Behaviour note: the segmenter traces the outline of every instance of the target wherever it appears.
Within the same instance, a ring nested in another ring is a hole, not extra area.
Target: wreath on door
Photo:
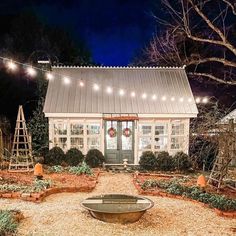
[[[127,127],[128,128],[124,128],[123,131],[123,135],[126,137],[130,137],[132,133],[131,129]]]
[[[108,133],[109,137],[114,138],[112,137],[116,137],[117,133],[116,129],[113,127],[112,127],[108,129]]]

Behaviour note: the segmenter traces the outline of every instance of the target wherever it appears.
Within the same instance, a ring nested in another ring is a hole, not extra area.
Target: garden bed
[[[75,174],[62,172],[63,173],[47,173],[43,175],[43,180],[35,180],[33,173],[14,173],[6,171],[0,171],[0,197],[5,198],[18,198],[23,200],[37,202],[41,202],[45,197],[55,193],[68,192],[91,192],[95,188],[100,171],[99,169],[93,169],[93,175],[87,175],[83,174],[79,175]]]
[[[236,194],[233,190],[225,188],[223,191],[224,195],[215,193],[217,191],[209,186],[203,191],[196,187],[197,178],[187,176],[179,175],[151,174],[143,173],[139,173],[134,175],[134,184],[140,195],[141,194],[166,197],[188,200],[206,207],[213,207],[218,215],[223,216],[236,218]]]

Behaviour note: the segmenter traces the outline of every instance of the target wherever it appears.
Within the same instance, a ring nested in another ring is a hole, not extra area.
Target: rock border
[[[137,177],[138,175],[145,176],[153,176],[166,177],[170,177],[170,175],[166,175],[162,174],[161,175],[157,174],[145,174],[139,173],[133,175],[133,183],[139,194],[146,195],[156,196],[172,198],[182,200],[190,201],[194,203],[198,204],[204,207],[211,209],[208,204],[203,203],[196,200],[181,196],[168,193],[167,193],[163,191],[153,191],[143,190],[140,185],[137,181]],[[216,208],[213,208],[215,212],[218,216],[232,218],[236,218],[236,211],[223,211]]]
[[[30,201],[32,202],[39,203],[43,201],[46,197],[53,194],[67,192],[67,193],[84,192],[91,192],[96,186],[97,181],[100,173],[100,170],[95,176],[94,178],[89,177],[89,182],[93,184],[90,186],[86,185],[77,187],[75,186],[71,187],[55,187],[46,189],[40,192],[25,193],[19,192],[12,192],[0,193],[0,198],[4,198],[19,199],[26,201]]]

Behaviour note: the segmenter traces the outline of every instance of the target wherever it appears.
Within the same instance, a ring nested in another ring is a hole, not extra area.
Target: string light
[[[94,90],[97,91],[101,88],[97,85],[99,84],[94,84],[93,87]]]
[[[8,61],[7,64],[8,69],[12,71],[15,71],[17,69],[17,65],[12,61]]]
[[[146,99],[147,98],[147,94],[145,93],[142,94],[142,99]]]
[[[131,97],[135,97],[136,95],[134,91],[132,92],[131,93]]]
[[[125,94],[124,90],[122,89],[119,90],[119,95],[122,96]]]
[[[64,77],[63,80],[64,84],[68,85],[69,84],[71,83],[70,79],[68,77]]]
[[[52,73],[48,72],[46,73],[46,77],[48,80],[52,80],[54,77]]]
[[[158,97],[154,94],[152,97],[152,100],[156,100],[157,98]]]
[[[26,71],[29,76],[34,77],[38,74],[37,73],[36,70],[32,67],[27,67]]]
[[[161,100],[164,101],[166,101],[166,96],[162,96]]]
[[[37,74],[37,70],[39,70],[43,72],[45,72],[45,77],[49,80],[55,79],[54,78],[55,73],[59,77],[61,78],[64,83],[65,84],[69,84],[72,82],[70,78],[66,76],[63,76],[59,74],[54,72],[52,73],[41,68],[33,67],[26,64],[15,61],[10,60],[12,59],[5,58],[0,56],[0,60],[1,59],[4,61],[6,66],[10,71],[14,71],[18,69],[18,65],[24,66],[27,74],[32,77],[36,76]],[[193,101],[193,99],[192,98],[182,97],[178,98],[172,97],[171,96],[170,101],[174,102],[177,98],[179,102],[184,102],[185,98],[189,103]],[[201,103],[201,102],[205,104],[209,102],[207,97],[202,98],[198,97],[194,99],[196,103]],[[113,88],[109,86],[107,86],[105,91],[109,94],[113,93]],[[93,84],[92,88],[96,91],[100,90],[100,85],[98,84]],[[120,89],[118,87],[118,92],[120,96],[124,96],[126,92],[124,91],[126,90]],[[143,93],[141,96],[142,99],[146,99],[149,98],[149,94],[148,96],[147,93]],[[131,90],[130,95],[132,98],[136,97],[136,92]],[[156,94],[150,95],[150,100],[151,99],[153,100],[157,100]],[[83,81],[79,81],[79,83],[78,83],[80,87],[84,87],[85,83]],[[167,96],[163,95],[160,100],[163,101],[167,101]]]
[[[111,94],[113,91],[111,87],[107,87],[106,91],[107,91],[108,94]]]
[[[80,87],[84,87],[84,82],[80,81],[79,84]]]
[[[202,102],[206,104],[207,102],[208,104],[208,98],[206,97],[205,96],[202,100]]]

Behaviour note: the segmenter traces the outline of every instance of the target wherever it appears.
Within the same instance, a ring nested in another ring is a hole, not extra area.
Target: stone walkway
[[[124,236],[134,235],[136,236],[179,235],[183,236],[220,235],[235,235],[236,219],[230,219],[219,217],[211,210],[187,201],[158,197],[149,197],[155,202],[155,206],[144,215],[139,222],[127,225],[111,224],[99,221],[93,218],[80,206],[80,202],[85,198],[89,196],[107,193],[115,193],[138,194],[132,183],[132,175],[122,173],[118,174],[104,173],[99,178],[99,182],[95,190],[91,193],[62,193],[49,196],[43,203],[37,204],[18,200],[4,199],[0,199],[0,205],[1,209],[20,209],[23,213],[25,218],[20,225],[18,235],[52,236],[56,235],[65,236],[73,235],[78,236],[101,236]]]

